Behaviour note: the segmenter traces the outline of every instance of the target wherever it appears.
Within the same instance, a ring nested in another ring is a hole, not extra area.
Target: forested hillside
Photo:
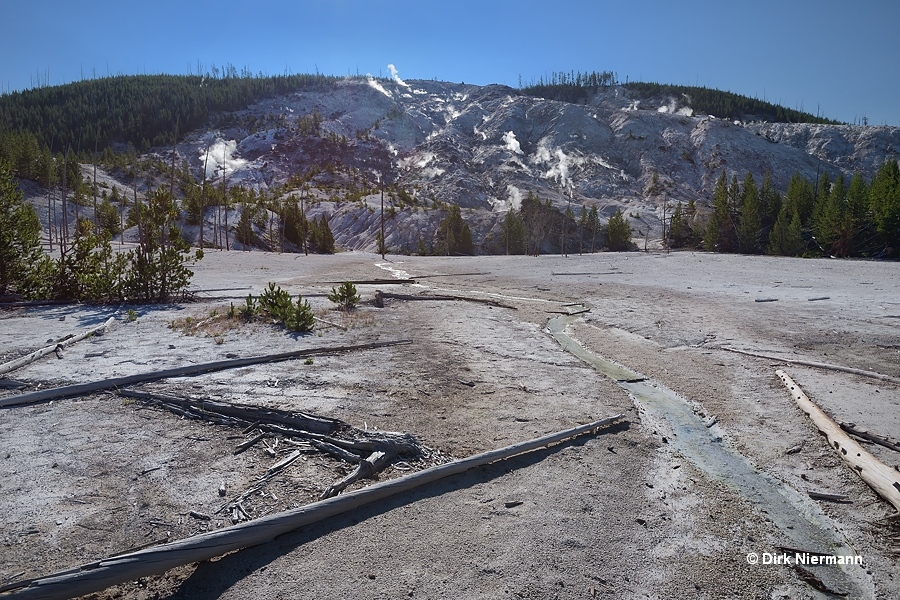
[[[652,82],[618,82],[615,74],[609,71],[588,73],[574,72],[556,72],[550,75],[547,81],[542,78],[535,82],[520,86],[522,93],[536,97],[575,103],[585,103],[600,88],[618,85],[632,91],[637,99],[647,99],[668,96],[677,100],[681,106],[689,107],[695,113],[707,114],[720,118],[743,120],[763,120],[776,123],[802,123],[839,124],[839,122],[819,116],[730,92],[705,87],[672,85]]]
[[[233,68],[215,72],[213,77],[162,75],[119,76],[77,82],[59,86],[37,88],[0,96],[0,151],[9,161],[14,153],[23,157],[11,163],[26,163],[46,149],[55,152],[73,151],[80,154],[103,150],[114,144],[129,144],[141,152],[153,147],[171,145],[177,136],[206,125],[212,114],[238,110],[262,99],[303,89],[328,89],[338,78],[322,75],[252,76],[246,72],[239,74]]]

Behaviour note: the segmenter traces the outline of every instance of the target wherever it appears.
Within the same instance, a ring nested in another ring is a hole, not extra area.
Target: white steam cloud
[[[237,141],[233,140],[224,140],[219,138],[213,144],[209,146],[209,162],[206,161],[206,150],[200,150],[200,158],[206,165],[206,178],[212,178],[215,176],[221,176],[221,171],[224,169],[226,177],[247,164],[247,161],[233,156],[237,146]]]
[[[521,190],[514,185],[510,184],[507,187],[508,196],[508,200],[510,208],[517,211],[521,209],[521,204],[524,196]]]
[[[584,158],[568,155],[560,148],[550,149],[543,140],[539,144],[537,151],[530,161],[536,164],[549,164],[550,168],[543,173],[543,177],[549,179],[557,179],[562,186],[567,187],[571,185],[570,172],[570,168],[584,164]]]
[[[369,74],[366,75],[368,85],[383,94],[389,98],[393,99],[390,93],[377,81]]]
[[[693,110],[689,107],[678,108],[675,99],[670,99],[666,105],[661,106],[656,110],[660,113],[663,113],[684,116],[693,116]]]
[[[515,154],[522,155],[523,151],[521,149],[520,144],[517,139],[513,131],[509,131],[502,136],[503,141],[507,149]]]
[[[407,88],[411,87],[399,77],[398,72],[396,68],[393,64],[388,64],[387,68],[390,73],[391,77],[397,84]]]

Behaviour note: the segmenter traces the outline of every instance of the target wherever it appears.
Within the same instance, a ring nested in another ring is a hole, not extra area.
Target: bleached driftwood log
[[[801,409],[825,436],[828,442],[869,486],[900,513],[900,473],[881,462],[843,431],[830,417],[808,398],[799,386],[783,370],[777,370],[776,373],[790,392]]]
[[[101,325],[90,329],[77,335],[61,340],[57,343],[46,346],[27,355],[0,365],[0,375],[8,373],[33,362],[48,354],[52,353],[76,343],[90,336],[105,332],[115,321],[115,317],[111,317]]]
[[[623,419],[625,415],[617,415],[573,428],[427,469],[408,476],[386,481],[285,512],[242,523],[140,551],[108,558],[45,577],[0,586],[0,592],[12,591],[2,598],[57,600],[89,594],[120,583],[163,572],[175,567],[212,558],[239,549],[267,542],[282,534],[356,508],[477,467],[499,461],[604,428]]]

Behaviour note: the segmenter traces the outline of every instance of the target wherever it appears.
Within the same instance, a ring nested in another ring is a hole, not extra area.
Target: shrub
[[[353,283],[349,282],[345,282],[338,288],[332,288],[331,292],[327,294],[328,299],[338,305],[339,310],[348,310],[352,309],[358,304],[361,299]]]
[[[267,289],[263,293],[259,300],[260,309],[268,314],[272,319],[283,324],[288,331],[305,333],[313,330],[315,319],[310,304],[298,295],[296,303],[292,302],[290,294],[274,284],[270,282]]]

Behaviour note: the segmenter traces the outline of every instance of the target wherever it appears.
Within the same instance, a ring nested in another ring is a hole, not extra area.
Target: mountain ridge
[[[900,145],[898,127],[729,121],[693,112],[682,99],[664,94],[650,97],[637,95],[621,84],[596,88],[582,104],[529,96],[509,86],[366,77],[332,79],[294,91],[269,96],[238,110],[218,112],[210,126],[186,132],[175,146],[177,165],[184,165],[198,182],[203,179],[204,165],[211,180],[283,195],[292,178],[301,177],[313,200],[310,215],[326,214],[339,244],[349,249],[376,250],[377,227],[369,217],[379,204],[380,178],[391,187],[389,205],[395,209],[385,232],[389,247],[412,252],[422,239],[433,247],[444,205],[460,205],[482,252],[496,242],[503,215],[532,193],[559,210],[596,207],[605,219],[619,210],[627,214],[636,233],[648,237],[661,236],[664,207],[694,201],[703,210],[710,205],[716,181],[724,171],[728,178],[770,173],[776,189],[784,191],[794,173],[813,181],[825,174],[832,180],[859,172],[869,179]],[[171,158],[171,146],[149,153],[165,165]],[[545,251],[561,250],[558,243],[546,242]],[[401,189],[414,203],[397,201]],[[213,148],[210,164],[203,165],[207,148]]]

